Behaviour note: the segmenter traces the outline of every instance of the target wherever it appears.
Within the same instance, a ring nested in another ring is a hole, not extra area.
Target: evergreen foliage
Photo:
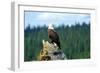
[[[90,23],[88,24],[87,25],[84,21],[82,24],[78,23],[74,23],[76,24],[71,26],[65,26],[63,23],[61,26],[55,27],[55,31],[59,34],[61,46],[61,48],[65,54],[68,60],[69,59],[85,59],[90,58]],[[38,56],[40,51],[43,47],[42,46],[42,42],[43,38],[45,40],[49,40],[48,35],[47,28],[46,26],[38,27],[40,26],[31,28],[30,27],[29,25],[28,27],[24,29],[24,61],[37,61],[37,56]]]

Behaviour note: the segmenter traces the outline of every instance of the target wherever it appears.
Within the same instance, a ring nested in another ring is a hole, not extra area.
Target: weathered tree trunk
[[[40,52],[38,59],[38,60],[42,61],[43,60],[65,60],[66,58],[66,57],[63,51],[61,50],[63,49],[59,49],[57,45],[47,42],[49,41],[44,41],[43,39],[43,48]]]

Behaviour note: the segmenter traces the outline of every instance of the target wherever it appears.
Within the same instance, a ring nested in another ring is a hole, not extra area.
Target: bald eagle
[[[54,29],[54,28],[52,24],[49,24],[48,29],[48,36],[50,40],[50,42],[54,44],[55,43],[59,48],[60,49],[61,49],[60,42],[58,34]]]

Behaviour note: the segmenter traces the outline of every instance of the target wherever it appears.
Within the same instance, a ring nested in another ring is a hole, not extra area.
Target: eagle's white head
[[[48,27],[48,29],[54,29],[53,25],[51,24],[49,24]]]

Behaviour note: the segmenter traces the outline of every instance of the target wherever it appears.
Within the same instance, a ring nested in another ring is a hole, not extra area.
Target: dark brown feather
[[[51,29],[48,29],[48,37],[50,38],[51,42],[52,43],[56,43],[59,48],[61,49],[60,44],[58,33]]]

